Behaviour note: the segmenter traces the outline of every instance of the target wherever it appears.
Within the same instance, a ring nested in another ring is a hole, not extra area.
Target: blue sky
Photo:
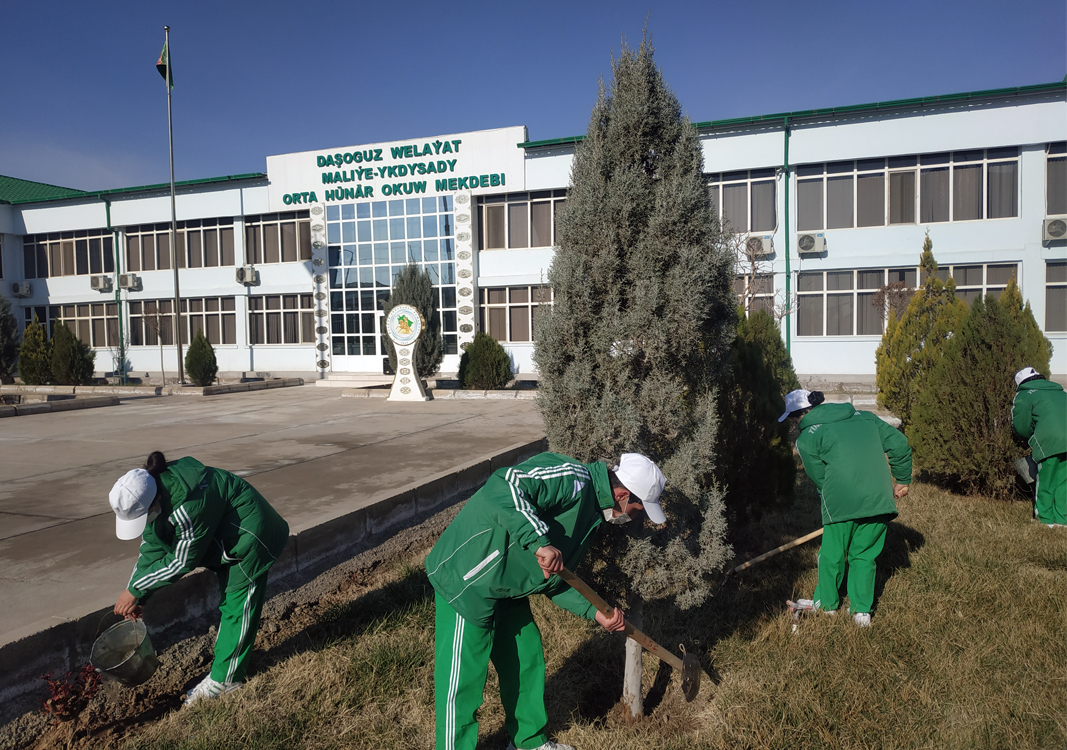
[[[689,117],[698,121],[1059,81],[1067,74],[1067,4],[1064,0],[844,2],[596,2],[545,0],[536,3],[304,2],[108,2],[7,3],[0,14],[5,32],[0,48],[0,174],[84,189],[99,189],[165,182],[169,179],[165,87],[154,66],[169,23],[174,71],[175,170],[178,180],[265,171],[265,156],[524,124],[532,141],[584,134],[600,77],[610,78],[610,60],[624,36],[636,48],[647,14],[657,61]]]

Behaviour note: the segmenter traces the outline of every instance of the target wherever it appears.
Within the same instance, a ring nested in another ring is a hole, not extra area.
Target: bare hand
[[[115,614],[125,617],[127,619],[135,619],[140,617],[143,608],[138,605],[138,599],[132,595],[129,591],[124,591],[119,597],[113,610]]]
[[[897,500],[909,494],[909,485],[898,485],[900,484],[894,486],[894,496]]]
[[[625,626],[625,620],[623,611],[615,607],[613,614],[610,618],[598,611],[595,616],[596,621],[609,632],[618,632],[624,630]]]
[[[562,553],[552,545],[547,545],[535,551],[538,562],[544,573],[545,579],[551,575],[562,571],[563,567]]]

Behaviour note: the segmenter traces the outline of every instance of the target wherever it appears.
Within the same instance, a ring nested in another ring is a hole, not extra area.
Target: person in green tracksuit
[[[254,487],[236,474],[206,466],[190,456],[168,463],[161,451],[151,453],[143,469],[133,469],[118,480],[108,496],[116,517],[116,534],[120,540],[142,538],[137,563],[126,590],[118,598],[113,612],[128,618],[140,617],[143,602],[154,592],[202,565],[214,571],[219,579],[221,620],[216,638],[214,659],[210,673],[186,694],[186,707],[203,698],[214,698],[240,687],[245,677],[264,601],[268,571],[288,540],[289,526]]]
[[[542,593],[560,607],[616,633],[626,626],[620,609],[607,618],[555,574],[565,566],[573,569],[581,560],[601,523],[626,523],[643,511],[654,524],[666,522],[659,500],[666,479],[649,458],[635,453],[622,454],[618,465],[610,468],[603,462],[585,464],[560,454],[542,453],[517,466],[496,471],[452,521],[426,558],[426,570],[436,595],[435,696],[437,750],[474,750],[479,727],[475,715],[481,704],[490,660],[497,670],[511,749],[575,750],[546,738],[547,716],[544,703],[545,663],[541,638],[527,598]]]
[[[1016,392],[1012,408],[1012,427],[1014,435],[1028,442],[1038,469],[1036,481],[1034,513],[1038,521],[1052,528],[1067,525],[1067,392],[1058,384],[1047,380],[1032,367],[1026,367],[1015,374]]]
[[[800,432],[796,444],[806,472],[819,490],[824,529],[818,564],[818,581],[813,599],[813,608],[835,613],[840,605],[840,592],[847,565],[847,592],[854,621],[861,627],[869,626],[874,597],[876,561],[884,546],[888,522],[898,515],[895,500],[907,494],[911,478],[912,463],[911,450],[904,435],[872,413],[855,409],[851,403],[826,404],[822,393],[799,389],[786,396],[786,410],[778,422],[789,418],[799,423]]]

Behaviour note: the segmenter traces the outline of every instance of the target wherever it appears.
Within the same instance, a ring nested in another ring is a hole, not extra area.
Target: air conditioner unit
[[[1043,241],[1051,241],[1067,239],[1067,218],[1050,218],[1043,221]]]
[[[137,274],[131,273],[126,274],[121,274],[119,277],[119,288],[136,291],[141,289],[141,279]]]
[[[106,292],[110,292],[112,288],[112,277],[108,275],[93,275],[90,279],[91,289],[97,291]]]
[[[27,298],[32,296],[32,286],[27,282],[15,282],[11,284],[11,295],[18,298]]]
[[[801,254],[818,254],[824,252],[826,249],[824,232],[801,234],[798,237],[798,252]]]
[[[250,286],[251,285],[255,285],[259,283],[259,275],[257,270],[251,266],[244,266],[236,269],[236,281],[239,283]]]
[[[751,257],[761,257],[773,254],[773,245],[772,241],[773,235],[769,234],[755,235],[749,235],[746,241],[746,253]]]

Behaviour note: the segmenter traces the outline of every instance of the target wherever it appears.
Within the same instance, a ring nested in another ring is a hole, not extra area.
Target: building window
[[[25,321],[27,325],[31,323],[35,314],[44,327],[49,338],[54,334],[55,324],[62,322],[83,342],[96,349],[104,349],[118,346],[118,320],[116,303],[89,303],[33,307],[25,309]]]
[[[178,268],[223,267],[235,265],[233,220],[229,218],[177,221],[176,242],[178,249]],[[170,223],[126,227],[126,271],[135,272],[171,269],[170,236]]]
[[[1045,329],[1048,332],[1067,332],[1067,261],[1046,261]]]
[[[245,217],[245,259],[249,265],[306,261],[311,259],[312,253],[310,234],[310,215],[308,211],[301,211]]]
[[[181,298],[182,322],[182,344],[187,345],[198,330],[202,330],[212,345],[236,345],[236,322],[235,297]],[[159,300],[142,300],[129,302],[130,317],[129,342],[131,346],[174,345],[173,299]]]
[[[479,250],[504,249],[554,246],[556,241],[556,219],[565,202],[566,190],[555,190],[491,196],[485,196],[479,199],[478,220]]]
[[[840,270],[799,272],[797,283],[797,336],[881,336],[890,311],[898,315],[905,309],[915,288],[918,277],[917,268],[905,268]]]
[[[1067,215],[1067,142],[1062,141],[1048,144],[1046,170],[1046,216]]]
[[[248,297],[249,321],[249,345],[263,344],[277,345],[290,344],[311,344],[316,342],[313,294],[286,294]]]
[[[533,341],[538,311],[541,305],[552,306],[552,288],[546,285],[480,288],[479,326],[481,330],[500,342],[519,343]]]
[[[160,300],[129,301],[130,319],[129,342],[131,346],[173,345],[173,299]]]
[[[739,233],[773,231],[776,227],[776,169],[746,170],[710,175],[708,179],[708,190],[714,216],[722,221],[732,232]]]
[[[802,231],[902,224],[925,223],[1016,217],[1018,213],[1018,149],[1014,147],[973,151],[903,156],[821,164],[799,165],[797,169],[797,230]]]
[[[394,279],[407,264],[415,263],[429,275],[439,295],[439,313],[445,354],[458,354],[458,333],[453,199],[447,196],[327,205],[327,229],[330,282],[330,319],[332,350],[336,356],[383,356],[385,352],[380,340],[381,302],[388,299]]]
[[[939,266],[937,276],[944,282],[951,276],[956,284],[956,296],[964,301],[969,305],[979,298],[989,294],[997,299],[1013,277],[1017,278],[1017,264],[964,264],[951,266]]]
[[[99,229],[23,236],[23,252],[25,279],[114,273],[113,233],[105,229]]]
[[[775,293],[774,282],[774,275],[769,273],[765,274],[738,274],[734,281],[734,289],[739,305],[745,307],[746,313],[751,313],[762,309],[774,318],[774,297]]]

